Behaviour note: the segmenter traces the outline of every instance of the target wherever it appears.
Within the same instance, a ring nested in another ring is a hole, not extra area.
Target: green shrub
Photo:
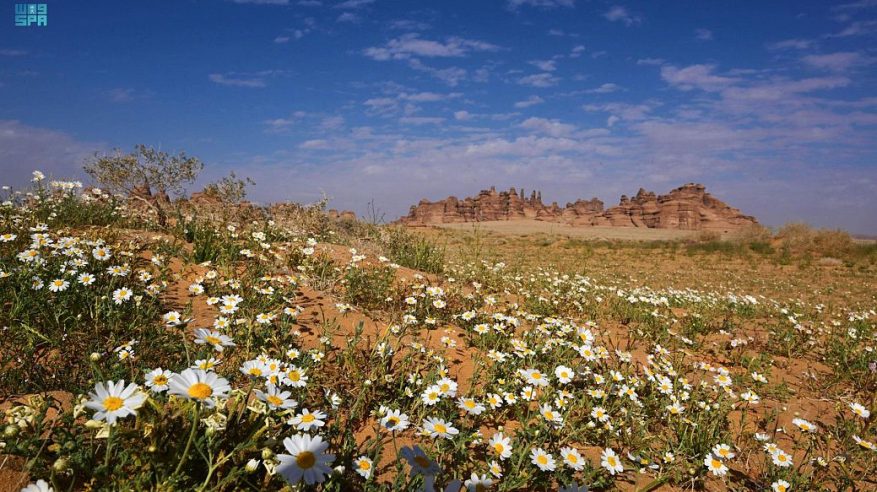
[[[444,270],[445,258],[445,249],[435,244],[421,235],[409,231],[401,227],[392,227],[387,229],[382,241],[386,248],[389,258],[400,265],[410,268],[430,273],[440,273]]]

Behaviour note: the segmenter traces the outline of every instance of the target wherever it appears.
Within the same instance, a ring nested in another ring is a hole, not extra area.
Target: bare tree
[[[119,148],[108,154],[96,153],[84,166],[85,172],[101,185],[113,193],[122,193],[141,201],[155,211],[158,216],[159,223],[163,228],[166,224],[167,216],[165,208],[167,204],[162,199],[153,199],[149,195],[154,192],[161,196],[172,194],[180,195],[185,192],[183,185],[194,181],[203,168],[203,164],[198,158],[187,156],[183,151],[174,156],[141,144],[137,144],[131,153],[123,153]]]

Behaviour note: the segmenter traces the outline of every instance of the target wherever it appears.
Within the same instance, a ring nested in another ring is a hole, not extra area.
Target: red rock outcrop
[[[641,188],[633,198],[622,195],[619,205],[605,210],[602,201],[596,198],[567,203],[565,207],[559,207],[556,202],[549,206],[543,204],[540,192],[533,191],[527,199],[522,188],[520,193],[513,188],[506,192],[498,192],[493,188],[481,191],[477,196],[461,200],[452,196],[436,202],[421,200],[418,205],[412,206],[408,215],[399,219],[401,223],[411,225],[426,225],[448,223],[523,219],[527,218],[552,222],[560,222],[578,226],[605,226],[659,228],[669,229],[730,231],[758,222],[754,217],[745,215],[706,192],[703,185],[690,183],[673,190],[666,195],[659,195]]]
[[[423,225],[447,223],[522,219],[527,218],[536,219],[542,217],[553,217],[560,212],[556,204],[551,207],[546,207],[541,201],[541,193],[533,191],[529,198],[525,198],[523,188],[519,192],[513,188],[506,192],[497,192],[493,186],[490,190],[482,190],[476,197],[469,197],[461,200],[453,196],[436,202],[422,200],[415,206],[411,207],[409,215],[400,219],[401,223],[416,225]]]

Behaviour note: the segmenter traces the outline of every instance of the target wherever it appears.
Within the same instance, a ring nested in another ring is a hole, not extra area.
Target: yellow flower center
[[[266,399],[269,403],[275,406],[280,406],[283,404],[283,400],[277,396],[275,395],[269,395]]]
[[[301,421],[304,423],[310,423],[316,420],[313,414],[306,414],[301,417]]]
[[[316,456],[312,452],[308,451],[303,451],[296,456],[296,464],[302,469],[310,469],[315,465],[316,461]]]
[[[542,465],[546,465],[548,462],[548,460],[546,456],[544,455],[539,455],[537,458],[537,462]]]
[[[499,443],[494,444],[494,449],[497,454],[501,454],[504,452],[505,448],[503,444],[498,442]]]
[[[103,405],[107,411],[115,411],[119,409],[123,406],[124,400],[118,397],[114,396],[109,396],[103,401]]]
[[[567,455],[567,460],[572,463],[577,463],[578,461],[577,457],[573,454],[571,454],[571,453]]]
[[[366,471],[371,469],[371,465],[368,461],[364,460],[363,460],[359,462],[359,469]]]
[[[722,464],[721,461],[720,461],[716,459],[712,459],[711,462],[711,467],[716,468],[721,468]]]
[[[611,456],[607,457],[607,462],[610,466],[614,467],[616,464],[616,460],[614,456]]]
[[[168,380],[167,376],[161,375],[160,375],[155,377],[154,376],[153,381],[152,381],[154,385],[163,385],[167,384]]]
[[[475,407],[476,406],[474,401],[470,400],[464,402],[464,406],[467,408],[471,409]]]
[[[221,342],[219,338],[212,336],[207,336],[205,339],[209,344],[214,345],[219,345]]]
[[[541,374],[538,372],[533,372],[532,374],[532,378],[537,380],[540,379],[541,379]]]
[[[211,396],[214,390],[207,384],[201,382],[197,382],[188,388],[188,393],[191,398],[202,400],[207,398]]]
[[[263,374],[262,373],[261,369],[257,368],[252,368],[249,370],[249,374],[253,376],[260,376]]]
[[[300,379],[300,375],[297,371],[293,371],[288,374],[290,380],[292,380],[294,382],[298,382]]]
[[[434,427],[435,431],[439,433],[446,433],[447,431],[447,427],[442,424],[435,424]]]
[[[392,417],[388,417],[388,424],[390,424],[392,426],[398,425],[400,423],[400,419],[399,418],[395,416],[390,416]]]

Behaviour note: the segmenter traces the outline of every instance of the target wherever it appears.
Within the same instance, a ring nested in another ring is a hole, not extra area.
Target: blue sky
[[[59,177],[79,175],[82,159],[95,151],[143,143],[200,156],[206,163],[204,182],[234,171],[255,178],[252,199],[262,202],[285,200],[313,202],[326,193],[334,206],[364,213],[370,200],[392,220],[420,199],[470,195],[490,185],[542,190],[543,199],[560,203],[597,196],[609,206],[642,187],[662,193],[687,182],[701,182],[715,195],[772,226],[797,220],[864,233],[877,232],[877,0],[843,2],[805,1],[625,2],[566,0],[532,0],[419,2],[380,0],[216,0],[160,2],[48,1],[48,27],[14,27],[14,3],[3,0],[0,21],[0,173],[2,184],[22,184],[35,168]]]

